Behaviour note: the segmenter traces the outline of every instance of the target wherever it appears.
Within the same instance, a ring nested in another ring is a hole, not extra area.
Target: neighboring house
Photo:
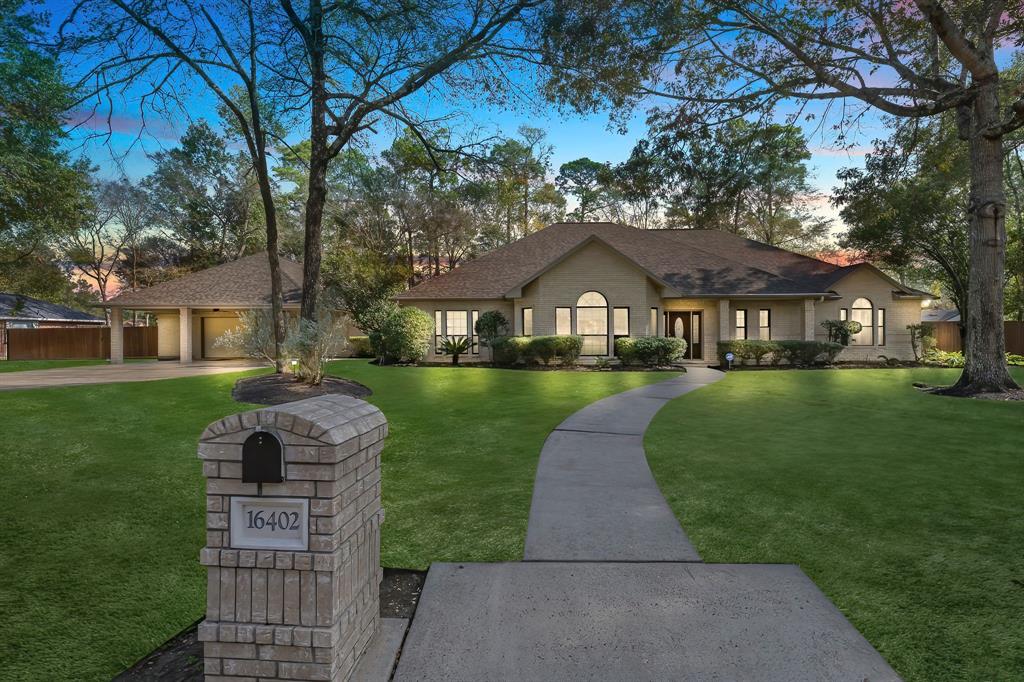
[[[440,356],[443,336],[474,336],[474,322],[483,311],[499,310],[512,322],[514,335],[579,334],[583,339],[583,356],[608,357],[614,353],[614,339],[623,336],[676,336],[687,340],[686,361],[716,365],[716,343],[721,339],[826,340],[822,320],[849,319],[861,322],[864,328],[841,354],[840,360],[877,361],[879,355],[913,360],[907,325],[921,321],[922,302],[932,295],[902,285],[868,263],[839,266],[719,231],[683,230],[642,230],[611,223],[557,223],[422,283],[397,296],[399,303],[418,307],[435,318],[434,358]],[[474,339],[470,362],[487,356]]]
[[[958,309],[936,309],[930,308],[924,310],[922,314],[922,322],[928,323],[947,322],[954,322],[959,323],[961,319]]]
[[[0,359],[7,359],[7,329],[16,329],[56,327],[94,327],[106,324],[105,320],[64,306],[9,292],[0,292]]]

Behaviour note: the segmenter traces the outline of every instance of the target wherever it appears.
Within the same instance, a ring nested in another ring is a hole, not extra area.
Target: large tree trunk
[[[308,53],[311,75],[311,137],[310,166],[305,218],[305,232],[301,318],[315,321],[319,290],[322,250],[322,222],[327,195],[328,141],[326,75],[324,69],[324,40],[322,23],[323,19],[321,3],[316,0],[310,2]]]
[[[967,311],[965,347],[965,366],[959,380],[946,393],[958,395],[974,395],[982,393],[996,393],[1019,388],[1010,376],[1005,359],[1004,310],[1004,266],[1006,250],[1006,198],[1004,193],[1002,139],[985,137],[982,131],[999,120],[997,82],[984,85],[973,105],[973,129],[969,139],[971,169],[969,306]]]
[[[275,206],[271,185],[264,161],[264,166],[256,171],[263,206],[266,225],[267,253],[271,278],[271,300],[274,334],[274,341],[275,371],[279,374],[284,372],[283,346],[285,339],[285,328],[283,304],[283,289],[278,251],[279,243]]]

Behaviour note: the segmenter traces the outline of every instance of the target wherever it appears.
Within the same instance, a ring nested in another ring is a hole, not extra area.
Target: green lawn
[[[91,365],[106,364],[107,360],[97,359],[86,359],[84,360],[20,360],[0,361],[0,373],[61,368]]]
[[[650,464],[663,492],[706,562],[784,562],[798,564],[907,680],[1022,680],[1024,671],[1024,405],[961,400],[920,394],[910,382],[952,383],[956,370],[915,370],[735,372],[724,381],[673,401],[656,417],[645,439]],[[1013,370],[1018,381],[1024,383],[1024,371]]]
[[[229,397],[236,374],[149,382],[0,392],[3,437],[0,442],[0,497],[5,501],[0,543],[0,679],[108,679],[202,615],[206,580],[196,559],[203,542],[203,478],[195,451],[197,438],[208,423],[243,408]],[[545,436],[565,416],[600,397],[665,378],[666,374],[529,372],[466,368],[378,368],[361,361],[342,361],[331,370],[369,385],[392,426],[383,458],[383,485],[386,514],[382,540],[384,565],[422,568],[437,560],[495,561],[521,558],[536,461]]]

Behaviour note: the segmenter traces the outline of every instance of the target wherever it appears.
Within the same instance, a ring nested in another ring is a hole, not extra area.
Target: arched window
[[[608,354],[608,306],[606,298],[597,291],[589,291],[580,296],[576,304],[576,333],[582,337],[582,355],[591,356],[603,356]]]
[[[856,334],[851,335],[850,345],[873,345],[873,317],[874,309],[871,301],[865,298],[859,298],[854,301],[851,309],[850,318],[851,321],[859,322],[862,326],[862,330]]]

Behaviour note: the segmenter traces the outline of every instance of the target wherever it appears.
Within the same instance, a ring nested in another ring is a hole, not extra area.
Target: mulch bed
[[[325,377],[321,385],[313,386],[303,383],[290,374],[271,374],[240,379],[236,382],[231,395],[237,402],[265,405],[277,405],[329,394],[337,394],[346,395],[362,399],[372,395],[372,390],[364,385],[350,380],[330,377]]]
[[[118,676],[114,680],[125,682],[141,682],[147,680],[156,680],[190,682],[203,682],[203,644],[197,640],[197,621]],[[384,576],[380,588],[380,609],[382,617],[413,618],[427,572],[398,569],[384,568]]]

